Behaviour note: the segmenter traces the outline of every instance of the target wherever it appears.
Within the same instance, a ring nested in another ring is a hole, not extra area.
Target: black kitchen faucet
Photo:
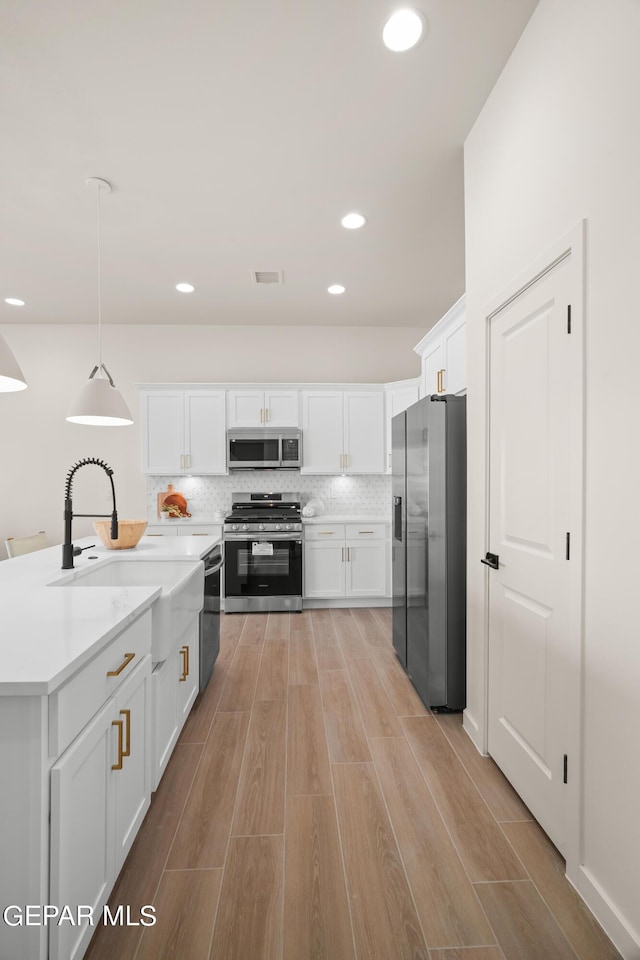
[[[64,541],[62,547],[62,569],[72,569],[74,565],[73,558],[80,555],[84,549],[89,549],[92,547],[79,548],[72,545],[72,523],[73,517],[111,517],[111,523],[110,536],[112,540],[118,539],[118,526],[115,490],[113,480],[113,471],[104,461],[94,458],[85,458],[74,465],[69,471],[66,479],[64,509],[64,522],[65,526]],[[74,514],[72,510],[72,503],[71,494],[73,478],[77,470],[85,465],[95,465],[100,467],[106,472],[111,484],[113,510],[111,514]]]

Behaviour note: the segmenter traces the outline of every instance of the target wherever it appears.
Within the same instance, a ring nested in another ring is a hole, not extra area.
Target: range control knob
[[[275,527],[276,530],[280,530],[282,529],[282,525],[280,524],[276,524]]]
[[[248,524],[243,524],[242,526],[242,530],[248,530],[249,528]]]
[[[265,529],[265,525],[262,523],[260,523],[258,527],[259,530],[263,530]]]
[[[286,530],[290,530],[291,528],[291,524],[289,523],[287,523],[285,527]]]
[[[234,524],[231,525],[231,529],[235,531],[236,530],[238,529],[238,525],[234,523]]]

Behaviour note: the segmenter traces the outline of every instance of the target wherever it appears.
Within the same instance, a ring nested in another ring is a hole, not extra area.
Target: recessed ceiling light
[[[5,302],[8,304],[18,306],[23,306],[25,305],[25,301],[15,298],[5,298]]]
[[[422,15],[413,9],[405,8],[397,11],[388,19],[383,30],[383,41],[386,47],[395,52],[403,52],[415,46],[422,36],[425,24]]]
[[[180,292],[190,293],[194,291],[195,287],[192,284],[184,282],[179,282],[181,283],[176,284],[176,289]]]
[[[341,221],[342,226],[348,229],[359,229],[366,223],[366,219],[362,214],[355,212],[351,212],[343,217]]]
[[[344,293],[346,289],[343,285],[339,284],[335,284],[328,287],[328,292],[333,295],[338,295]]]

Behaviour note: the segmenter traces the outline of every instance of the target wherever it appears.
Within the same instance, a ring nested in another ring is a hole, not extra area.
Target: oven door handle
[[[252,542],[288,541],[298,543],[302,543],[301,537],[295,534],[279,533],[275,533],[272,535],[262,536],[258,536],[246,534],[225,534],[223,539],[227,542],[239,542],[237,541]]]
[[[222,568],[224,561],[222,557],[218,562],[211,566],[205,566],[205,578],[219,572]]]

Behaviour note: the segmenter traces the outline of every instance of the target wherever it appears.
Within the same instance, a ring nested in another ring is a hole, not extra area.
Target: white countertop
[[[332,523],[356,523],[360,524],[369,523],[391,523],[391,517],[385,514],[323,514],[325,515],[310,517],[302,517],[303,524]]]
[[[0,695],[47,695],[72,675],[151,605],[161,592],[161,587],[96,587],[50,586],[73,572],[61,570],[62,547],[57,545],[47,549],[0,562]],[[79,571],[97,566],[116,558],[155,560],[183,560],[197,563],[220,541],[220,537],[192,537],[160,538],[143,537],[137,546],[130,550],[109,550],[99,544],[74,559],[74,570]],[[74,545],[84,547],[94,543],[95,537],[74,540]]]

